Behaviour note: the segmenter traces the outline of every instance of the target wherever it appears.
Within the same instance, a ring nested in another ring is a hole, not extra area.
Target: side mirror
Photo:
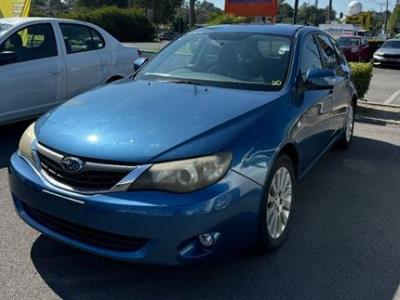
[[[0,65],[4,65],[15,61],[17,60],[17,56],[15,52],[13,51],[5,51],[0,53]]]
[[[146,64],[149,59],[150,58],[145,57],[141,57],[137,59],[134,62],[134,72],[137,72],[142,66]]]
[[[336,77],[334,72],[332,71],[333,70],[312,68],[308,70],[305,81],[309,89],[320,90],[328,89],[332,89],[335,85],[336,81]]]

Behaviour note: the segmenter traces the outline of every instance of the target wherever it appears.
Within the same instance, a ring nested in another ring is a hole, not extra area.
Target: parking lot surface
[[[247,252],[218,261],[182,268],[170,268],[135,265],[110,260],[79,251],[44,237],[20,221],[14,211],[8,189],[7,174],[8,159],[17,146],[19,136],[29,123],[25,122],[0,128],[0,299],[119,299],[123,298],[138,299],[366,299],[392,300],[400,298],[400,127],[381,126],[358,123],[352,147],[346,151],[329,151],[299,186],[296,216],[290,237],[285,245],[276,253],[261,257]]]
[[[393,68],[378,68],[374,67],[374,72],[369,91],[365,97],[368,101],[373,102],[388,104],[400,105],[400,68],[395,69]]]

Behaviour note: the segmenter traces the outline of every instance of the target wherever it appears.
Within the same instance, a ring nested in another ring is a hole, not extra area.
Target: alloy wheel
[[[351,139],[353,134],[354,124],[354,111],[353,106],[350,106],[347,120],[346,129],[346,141],[349,142],[350,142]]]
[[[290,213],[292,202],[293,186],[292,179],[289,172],[285,167],[281,167],[275,173],[271,183],[270,188],[268,192],[268,197],[266,209],[266,222],[268,231],[270,235],[273,239],[278,239],[283,233],[287,225]]]

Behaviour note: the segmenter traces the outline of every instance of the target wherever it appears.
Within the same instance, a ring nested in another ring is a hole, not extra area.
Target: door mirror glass
[[[332,70],[326,69],[319,69],[313,68],[308,70],[306,77],[306,82],[308,86],[309,89],[320,90],[333,88],[335,85],[336,79],[335,74]]]
[[[146,57],[141,57],[137,59],[134,62],[134,71],[137,72],[142,66],[146,64],[146,63],[149,59]]]
[[[14,62],[17,60],[17,56],[15,52],[13,51],[5,51],[0,53],[0,65],[3,65],[8,64]]]

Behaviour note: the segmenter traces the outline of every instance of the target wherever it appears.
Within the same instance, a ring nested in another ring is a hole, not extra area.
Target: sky
[[[386,0],[363,0],[363,10],[370,10],[381,11],[381,4],[386,3]],[[345,15],[347,11],[347,6],[350,1],[346,0],[333,0],[333,6],[334,10],[338,13],[343,12]],[[207,0],[213,3],[217,6],[223,9],[224,7],[225,0]],[[326,7],[330,0],[319,0],[318,2],[320,7]],[[389,9],[392,10],[397,0],[389,0]],[[315,0],[303,1],[299,0],[300,6],[303,2],[307,2],[311,4],[315,4]],[[293,6],[294,0],[287,0],[287,2]],[[382,5],[382,10],[386,9]]]

